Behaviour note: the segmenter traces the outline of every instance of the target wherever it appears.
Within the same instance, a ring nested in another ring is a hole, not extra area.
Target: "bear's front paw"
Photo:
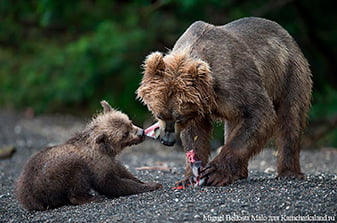
[[[239,179],[244,179],[248,177],[248,161],[238,156],[229,153],[223,156],[218,156],[205,167],[201,172],[201,179],[205,179],[205,186],[224,186],[230,184]]]
[[[202,170],[201,174],[201,178],[206,180],[205,181],[205,185],[208,186],[224,186],[233,183],[234,179],[231,172],[224,166],[223,162],[215,161],[215,160],[211,162]]]

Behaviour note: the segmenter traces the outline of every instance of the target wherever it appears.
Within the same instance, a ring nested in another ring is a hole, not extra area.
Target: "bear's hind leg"
[[[95,196],[91,194],[90,195],[91,185],[91,179],[90,172],[88,168],[85,164],[81,163],[77,164],[79,165],[74,165],[72,169],[72,176],[69,177],[68,182],[69,187],[68,192],[68,199],[71,205],[79,205],[81,204],[88,203],[95,200]]]
[[[305,128],[307,113],[309,109],[310,105],[311,91],[312,87],[311,74],[308,64],[302,54],[290,62],[288,73],[288,81],[281,100],[277,106],[275,106],[278,120],[278,128],[276,134],[276,141],[278,148],[278,167],[277,165],[278,178],[296,178],[303,179],[304,175],[301,173],[299,157],[300,157],[301,141],[301,131]]]
[[[282,108],[282,106],[278,111],[278,128],[276,132],[276,142],[278,149],[278,155],[277,166],[278,178],[294,178],[303,179],[304,177],[303,173],[301,173],[299,157],[300,157],[301,129],[302,129],[301,124],[303,122],[304,116],[300,115],[298,111],[294,111],[294,109],[286,109],[286,107]]]

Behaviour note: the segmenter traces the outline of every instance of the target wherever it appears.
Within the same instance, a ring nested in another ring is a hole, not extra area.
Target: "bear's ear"
[[[208,63],[205,62],[201,60],[199,60],[191,66],[189,70],[189,72],[193,78],[204,77],[211,73]]]
[[[109,105],[107,101],[103,100],[100,102],[100,103],[103,108],[103,112],[106,113],[113,111],[112,107]]]
[[[163,54],[159,52],[154,52],[147,56],[143,65],[144,69],[144,74],[155,75],[160,75],[163,70],[164,72],[165,68],[165,64],[163,60]]]

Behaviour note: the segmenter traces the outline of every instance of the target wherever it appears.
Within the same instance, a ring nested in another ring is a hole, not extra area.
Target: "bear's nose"
[[[160,142],[166,146],[173,146],[175,144],[176,140],[175,133],[173,132],[166,132],[161,138]]]
[[[145,135],[144,132],[144,130],[139,128],[137,132],[137,136],[141,136],[141,137]]]

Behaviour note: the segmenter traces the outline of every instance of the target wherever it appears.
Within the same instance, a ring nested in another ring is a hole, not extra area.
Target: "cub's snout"
[[[145,136],[144,131],[143,129],[136,126],[133,126],[134,130],[135,133],[133,134],[132,135],[130,140],[128,144],[127,142],[128,146],[129,146],[138,144],[144,141],[145,140]]]

